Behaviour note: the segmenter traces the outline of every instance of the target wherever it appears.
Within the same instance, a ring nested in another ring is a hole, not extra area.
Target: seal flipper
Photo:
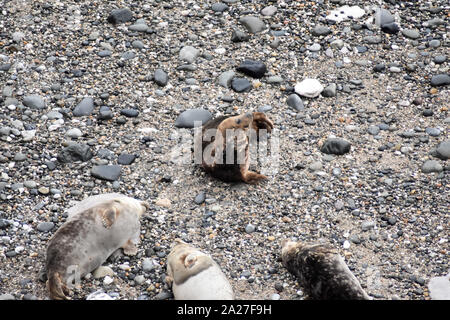
[[[245,171],[247,172],[242,172],[242,178],[245,183],[251,184],[256,183],[261,180],[265,180],[268,179],[267,176],[251,171]]]
[[[54,300],[69,300],[71,299],[65,295],[70,295],[70,291],[67,287],[62,281],[60,274],[57,272],[49,272],[48,275],[48,279],[46,283],[47,288],[50,293],[50,298]]]
[[[124,254],[127,255],[133,256],[136,255],[138,250],[135,244],[132,240],[129,240],[122,246]]]

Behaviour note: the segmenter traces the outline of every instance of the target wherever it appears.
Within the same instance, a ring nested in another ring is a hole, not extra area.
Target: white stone
[[[332,10],[328,16],[327,15],[326,19],[335,21],[336,22],[341,22],[347,20],[350,16],[354,19],[356,19],[360,18],[364,16],[365,12],[361,7],[355,6],[350,7],[346,5],[334,10]]]
[[[314,79],[308,78],[295,85],[295,92],[300,95],[303,96],[307,97],[312,98],[319,96],[321,92],[322,92],[324,88],[317,79]]]
[[[37,130],[24,130],[26,131],[21,131],[21,136],[22,134],[23,141],[30,141],[35,137],[36,131]]]
[[[86,298],[86,300],[114,300],[116,299],[108,295],[101,290],[99,290],[89,294]]]
[[[80,129],[76,128],[71,128],[73,129],[68,130],[65,135],[71,138],[76,139],[82,136],[82,133]]]
[[[105,285],[109,285],[109,284],[113,283],[114,279],[108,276],[105,276],[103,282]]]
[[[450,300],[450,272],[447,276],[439,277],[435,277],[431,278],[428,284],[428,287],[430,294],[431,299],[436,300]]]

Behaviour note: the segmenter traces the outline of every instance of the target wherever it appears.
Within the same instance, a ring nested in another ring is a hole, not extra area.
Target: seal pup
[[[166,281],[172,288],[175,300],[234,300],[234,293],[232,287],[217,263],[208,255],[189,245],[177,239],[167,259],[167,274]]]
[[[339,255],[337,250],[328,245],[322,244],[309,244],[284,240],[282,243],[282,263],[291,273],[298,277],[299,283],[310,298],[321,300],[369,300],[370,298],[362,288],[359,282],[349,269],[342,257]]]
[[[230,116],[221,116],[210,120],[202,127],[202,166],[206,172],[219,179],[226,182],[243,182],[251,184],[267,179],[267,176],[249,170],[250,161],[249,154],[249,130],[253,130],[259,138],[259,129],[264,129],[270,133],[273,128],[273,123],[263,112],[253,112],[240,115]],[[234,130],[233,150],[227,147],[227,130]],[[233,162],[227,161],[227,154],[233,151]],[[219,150],[217,155],[215,150]],[[239,157],[243,155],[244,159]]]
[[[85,211],[76,212],[60,227],[50,239],[48,244],[46,260],[47,280],[46,285],[52,299],[59,300],[68,299],[74,282],[79,285],[78,281],[88,273],[100,266],[116,249],[123,248],[125,255],[134,255],[138,252],[136,246],[139,242],[140,230],[140,217],[150,206],[145,202],[128,197],[120,196],[115,199],[104,201],[89,207]]]

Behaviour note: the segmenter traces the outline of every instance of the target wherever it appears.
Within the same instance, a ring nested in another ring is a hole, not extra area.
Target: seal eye
[[[237,119],[236,122],[236,124],[240,124],[241,123],[241,119]]]

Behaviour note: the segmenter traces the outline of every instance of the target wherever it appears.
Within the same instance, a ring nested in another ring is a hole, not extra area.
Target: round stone
[[[212,118],[212,114],[207,110],[203,109],[188,109],[180,114],[177,118],[175,122],[175,127],[182,128],[193,128],[195,124],[195,122],[198,122],[198,124],[202,125],[208,121]]]
[[[427,173],[438,172],[438,173],[443,171],[443,167],[442,166],[438,161],[434,160],[428,160],[423,164],[422,168],[422,172],[425,173]]]
[[[254,16],[247,16],[239,18],[239,21],[248,31],[249,32],[254,34],[262,31],[267,28],[266,27],[265,23],[260,19]]]
[[[52,222],[42,222],[38,224],[37,229],[38,231],[43,232],[47,232],[54,228],[54,223]]]
[[[303,96],[307,97],[312,98],[319,96],[321,92],[322,92],[324,88],[318,80],[316,79],[307,78],[300,82],[295,85],[295,92],[300,95]]]

